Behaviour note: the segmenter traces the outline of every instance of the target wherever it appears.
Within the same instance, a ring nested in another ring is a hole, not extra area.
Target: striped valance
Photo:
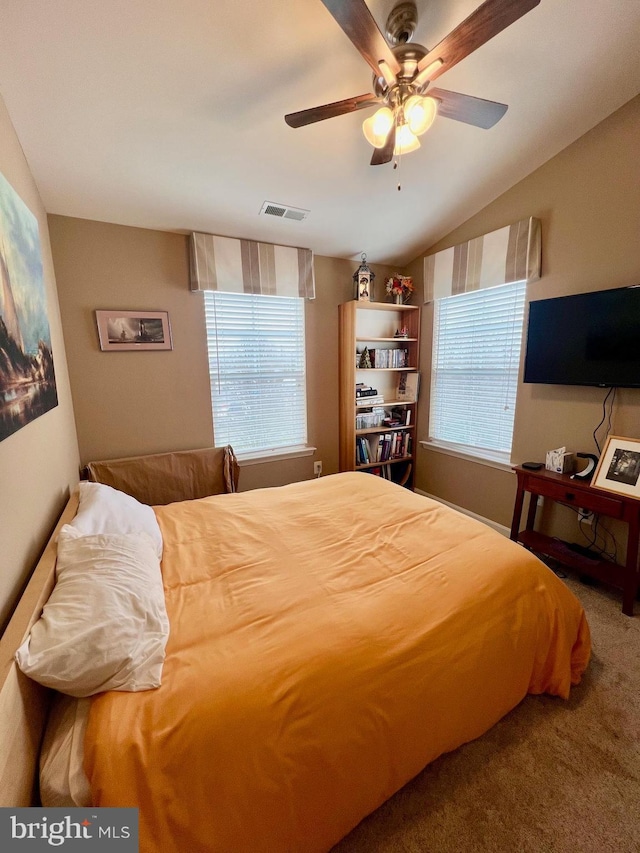
[[[540,277],[541,245],[539,220],[531,217],[428,256],[424,257],[424,284],[425,302],[447,296],[521,280],[534,281]]]
[[[315,298],[313,255],[310,249],[289,247],[200,233],[192,233],[190,239],[190,276],[191,290],[198,291],[208,290],[280,296]]]

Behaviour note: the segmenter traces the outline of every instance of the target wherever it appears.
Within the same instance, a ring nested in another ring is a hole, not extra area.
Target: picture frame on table
[[[592,481],[591,486],[635,498],[640,499],[640,439],[615,436],[609,436],[601,456]]]
[[[100,347],[104,351],[130,351],[169,350],[173,349],[169,316],[167,311],[128,310],[101,310],[95,310]]]

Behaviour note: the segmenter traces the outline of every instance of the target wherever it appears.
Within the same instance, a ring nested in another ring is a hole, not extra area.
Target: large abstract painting
[[[45,413],[57,406],[58,402],[47,310],[39,232],[37,220],[5,178],[0,173],[0,442]]]

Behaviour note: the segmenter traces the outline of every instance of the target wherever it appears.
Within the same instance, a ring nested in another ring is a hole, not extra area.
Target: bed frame
[[[38,803],[38,756],[52,692],[22,674],[14,661],[14,654],[39,616],[54,584],[55,574],[57,534],[62,525],[70,522],[76,513],[78,505],[77,491],[69,500],[0,641],[0,807],[30,806]]]

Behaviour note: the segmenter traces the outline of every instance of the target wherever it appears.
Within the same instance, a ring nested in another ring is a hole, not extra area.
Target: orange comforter
[[[436,757],[482,734],[530,693],[548,692],[565,698],[589,662],[589,631],[581,605],[563,583],[533,555],[477,521],[376,477],[347,472],[299,484],[155,507],[164,538],[163,572],[171,631],[161,688],[143,693],[107,693],[93,700],[86,740],[86,768],[97,806],[139,805],[142,853],[262,853],[326,851],[362,819]]]

